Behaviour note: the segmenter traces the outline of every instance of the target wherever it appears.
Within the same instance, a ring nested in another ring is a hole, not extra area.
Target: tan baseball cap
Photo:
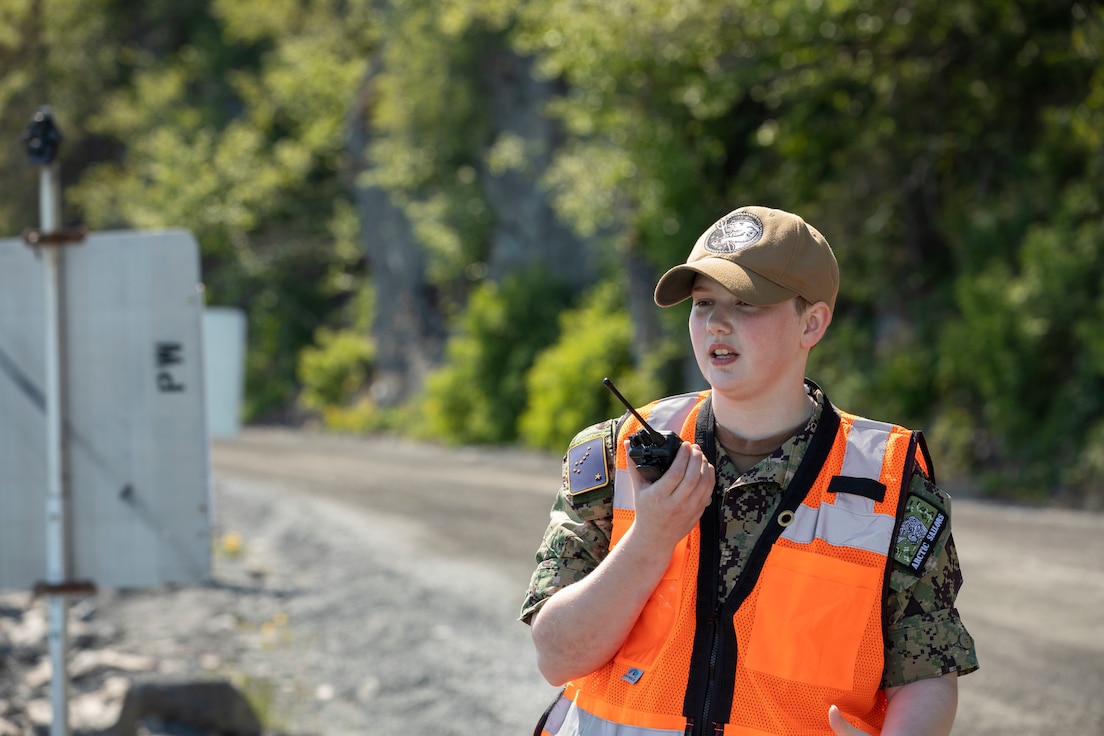
[[[836,258],[824,236],[798,216],[785,211],[757,206],[745,206],[721,218],[698,238],[685,264],[672,268],[661,277],[656,287],[654,297],[656,304],[665,307],[673,306],[689,298],[696,274],[703,274],[716,280],[748,304],[773,305],[800,296],[812,303],[824,300],[833,310],[838,290],[839,274]]]

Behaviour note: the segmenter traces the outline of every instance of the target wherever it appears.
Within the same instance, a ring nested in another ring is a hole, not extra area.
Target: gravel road
[[[515,619],[559,476],[559,458],[550,455],[428,447],[388,439],[339,437],[281,430],[249,429],[233,440],[217,442],[212,451],[217,547],[211,584],[170,589],[107,591],[73,605],[76,633],[121,656],[147,657],[148,671],[128,674],[129,679],[184,680],[227,676],[254,699],[271,732],[304,736],[408,736],[462,734],[526,734],[555,691],[537,675],[527,628]],[[961,680],[956,736],[1102,736],[1104,723],[1104,515],[1056,510],[1031,510],[959,498],[954,507],[954,528],[966,578],[959,609],[978,644],[982,670]],[[84,680],[76,680],[74,710],[105,720],[81,704]]]
[[[383,440],[369,442],[277,432],[250,432],[235,442],[219,444],[213,453],[219,531],[241,535],[246,564],[260,582],[249,627],[261,630],[262,645],[244,651],[236,667],[271,684],[274,719],[296,733],[329,735],[498,734],[531,733],[533,724],[555,692],[537,674],[527,628],[516,619],[543,520],[533,518],[523,534],[507,524],[518,515],[517,490],[538,477],[558,477],[558,461],[535,455],[498,460],[489,452],[441,451],[439,463],[426,460],[424,447]],[[526,549],[520,557],[503,554],[504,549]]]
[[[345,605],[356,609],[375,595],[378,604],[364,622],[388,621],[389,629],[368,625],[355,636],[357,659],[350,672],[366,669],[383,684],[390,681],[374,663],[390,660],[416,684],[414,695],[406,684],[379,690],[369,706],[353,705],[346,722],[354,732],[378,734],[449,733],[467,718],[477,733],[524,734],[552,692],[535,673],[527,629],[513,620],[559,477],[559,458],[481,450],[437,451],[400,443],[250,431],[236,441],[215,448],[216,477],[236,496],[249,489],[282,488],[282,504],[327,510],[335,520],[346,519],[352,539],[344,559],[361,558],[333,575],[354,584]],[[955,736],[1102,736],[1104,727],[1104,514],[1028,509],[959,498],[954,507],[954,528],[966,579],[958,605],[977,642],[982,669],[962,679]],[[324,555],[317,556],[317,567],[328,566]],[[459,708],[466,718],[447,718]],[[355,609],[346,623],[357,625]]]

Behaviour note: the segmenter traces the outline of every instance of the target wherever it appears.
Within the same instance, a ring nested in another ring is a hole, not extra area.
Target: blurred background
[[[101,229],[187,228],[200,243],[207,306],[242,310],[248,319],[242,423],[304,426],[465,444],[515,444],[559,453],[579,427],[621,412],[599,380],[608,374],[627,396],[641,401],[700,385],[685,338],[685,307],[658,311],[650,300],[657,275],[683,260],[699,233],[732,208],[754,203],[796,211],[824,233],[841,261],[842,285],[833,328],[814,354],[810,374],[842,408],[925,429],[944,476],[994,497],[1094,509],[1104,506],[1104,172],[1104,8],[1089,1],[729,0],[0,0],[0,199],[0,237],[37,224],[38,172],[26,162],[19,135],[38,106],[51,105],[64,138],[60,153],[64,224]]]

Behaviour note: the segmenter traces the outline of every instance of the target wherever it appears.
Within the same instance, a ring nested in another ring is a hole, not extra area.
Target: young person
[[[665,473],[649,483],[629,458],[630,438],[642,425],[630,414],[587,427],[574,438],[565,457],[563,477],[520,618],[530,624],[542,675],[564,689],[536,730],[549,736],[820,735],[947,736],[957,705],[957,676],[977,669],[975,649],[954,605],[962,578],[950,530],[950,498],[937,486],[922,434],[840,411],[805,374],[807,358],[831,322],[839,281],[836,259],[824,237],[796,214],[751,205],[725,215],[698,238],[686,262],[665,273],[655,289],[655,303],[666,308],[690,298],[689,340],[709,390],[660,399],[638,410],[653,429],[675,432],[684,440]]]

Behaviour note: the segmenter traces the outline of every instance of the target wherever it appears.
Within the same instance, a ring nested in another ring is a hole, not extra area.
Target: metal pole
[[[68,581],[68,504],[64,485],[61,344],[61,247],[52,246],[44,248],[46,433],[47,437],[47,583],[60,585]],[[51,736],[69,736],[67,651],[68,647],[68,599],[65,594],[53,593],[48,596],[49,646],[52,670],[51,699],[53,706]],[[59,230],[60,210],[56,163],[42,167],[40,177],[40,200],[41,228],[46,234]]]
[[[40,248],[44,266],[45,334],[44,379],[47,480],[46,485],[46,570],[48,593],[48,642],[51,665],[51,696],[53,715],[50,736],[69,736],[69,681],[67,667],[68,633],[68,599],[62,589],[69,579],[68,550],[68,498],[66,493],[63,400],[61,283],[62,246],[48,244]],[[55,159],[61,136],[53,121],[50,108],[42,108],[33,118],[24,135],[30,162],[40,166],[40,209],[41,231],[45,241],[60,230],[60,190]]]

